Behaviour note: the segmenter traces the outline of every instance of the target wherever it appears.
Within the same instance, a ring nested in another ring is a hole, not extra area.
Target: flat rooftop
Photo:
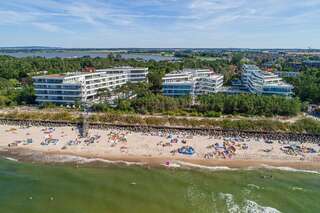
[[[63,78],[67,77],[78,76],[90,74],[98,74],[100,73],[93,72],[89,73],[91,72],[75,72],[71,73],[66,73],[56,74],[52,74],[39,76],[35,76],[32,78]]]
[[[66,74],[51,74],[47,75],[35,76],[32,78],[62,78],[66,77]]]

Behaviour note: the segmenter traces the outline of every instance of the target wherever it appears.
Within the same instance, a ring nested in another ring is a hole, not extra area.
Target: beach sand
[[[238,142],[234,139],[219,137],[181,135],[168,135],[160,133],[147,134],[127,131],[111,130],[90,129],[88,138],[80,138],[78,129],[75,127],[58,127],[51,129],[44,127],[25,127],[0,125],[0,150],[2,155],[15,156],[29,160],[49,162],[64,162],[69,160],[82,161],[86,159],[93,161],[97,159],[108,161],[123,162],[130,162],[151,165],[162,165],[173,166],[183,164],[188,167],[192,167],[196,165],[205,166],[228,167],[233,168],[244,167],[248,168],[253,167],[263,167],[267,165],[279,167],[288,167],[301,169],[320,170],[320,146],[316,144],[306,143],[297,145],[315,149],[317,153],[305,153],[294,156],[287,154],[280,149],[283,147],[288,146],[275,141],[271,144],[266,143],[265,141],[252,138],[248,138]],[[219,155],[214,146],[217,142],[220,148],[216,149],[219,151],[223,150],[223,143],[227,141],[227,147],[232,146],[235,152],[229,156]],[[187,155],[181,154],[176,150],[184,146],[192,146],[195,152],[193,155]],[[46,138],[57,139],[56,144],[41,145]],[[76,141],[80,144],[74,144],[70,145],[70,141]],[[93,143],[88,143],[90,137],[93,137]],[[32,143],[28,144],[26,139],[32,139]],[[172,139],[176,140],[174,144]]]

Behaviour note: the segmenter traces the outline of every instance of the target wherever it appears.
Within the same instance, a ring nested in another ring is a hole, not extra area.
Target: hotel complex
[[[128,82],[137,83],[147,80],[148,68],[117,67],[119,68],[102,69],[91,72],[81,72],[62,74],[57,74],[33,77],[34,86],[36,94],[36,102],[41,104],[48,102],[59,104],[73,104],[77,102],[82,103],[99,100],[98,94],[99,90],[108,89],[111,91],[117,87],[125,84]]]
[[[283,82],[281,78],[277,75],[269,72],[262,71],[261,69],[254,65],[243,65],[242,70],[242,74],[241,78],[242,86],[244,86],[250,93],[268,95],[277,95],[290,96],[293,94],[292,89],[293,91],[293,86],[289,84]]]
[[[215,93],[219,91],[223,84],[223,75],[216,74],[212,71],[208,69],[186,69],[184,70],[171,73],[167,74],[163,79],[163,94],[166,96],[187,96],[191,95],[191,96],[207,94],[211,93]]]
[[[284,82],[279,75],[269,72],[262,71],[261,69],[254,65],[243,65],[241,77],[233,87],[223,87],[223,75],[216,74],[212,71],[207,69],[192,69],[174,72],[166,75],[163,79],[163,94],[166,96],[187,96],[189,95],[194,96],[215,93],[227,93],[231,94],[248,93],[263,95],[272,95],[291,96],[293,93],[293,86]]]
[[[50,102],[58,104],[64,104],[87,103],[99,100],[99,91],[105,89],[112,91],[117,87],[125,84],[129,82],[136,83],[147,80],[148,68],[117,67],[113,68],[89,71],[85,72],[79,72],[63,74],[57,74],[33,77],[34,86],[36,94],[36,103],[43,103]],[[277,75],[272,73],[263,71],[255,65],[243,65],[241,79],[238,84],[239,89],[223,87],[223,76],[219,74],[215,74],[212,70],[206,69],[186,69],[167,74],[163,79],[162,87],[162,91],[165,96],[170,96],[174,97],[183,96],[196,96],[221,92],[230,93],[238,93],[247,92],[255,94],[291,96],[293,93],[293,86],[283,82],[281,78]]]

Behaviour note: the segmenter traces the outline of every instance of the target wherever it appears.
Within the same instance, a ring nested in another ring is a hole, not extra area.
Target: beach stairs
[[[79,128],[80,135],[82,138],[86,138],[88,135],[89,128],[89,124],[87,120],[88,115],[85,113],[84,114],[83,112],[82,121]]]

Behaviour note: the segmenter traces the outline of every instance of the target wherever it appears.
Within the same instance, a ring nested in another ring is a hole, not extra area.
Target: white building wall
[[[223,76],[215,74],[213,71],[206,69],[188,69],[180,72],[172,73],[167,74],[163,79],[163,94],[167,96],[177,96],[196,95],[200,95],[218,92],[221,87],[222,87],[223,83]]]
[[[76,102],[88,102],[97,100],[98,91],[101,89],[107,89],[112,90],[119,86],[126,84],[128,82],[137,83],[147,80],[148,68],[135,68],[125,67],[123,68],[114,68],[99,70],[97,72],[89,73],[76,73],[63,75],[39,76],[33,78],[37,99],[35,100],[39,103],[50,102],[61,104],[73,104]]]
[[[251,93],[258,94],[280,95],[289,96],[293,94],[292,89],[293,91],[293,86],[282,81],[282,78],[275,74],[266,72],[261,70],[261,69],[254,65],[243,65],[242,70],[242,74],[241,79],[243,84]]]

